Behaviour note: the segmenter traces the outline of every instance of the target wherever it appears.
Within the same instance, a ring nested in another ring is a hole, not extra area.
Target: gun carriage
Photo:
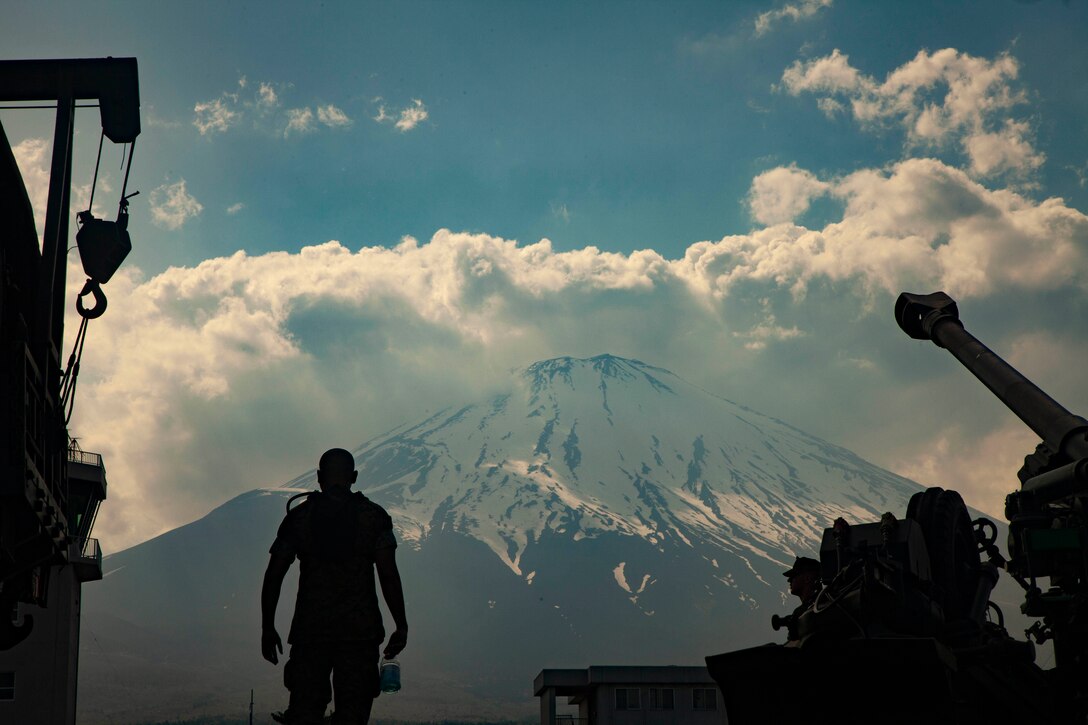
[[[1088,719],[1088,421],[1071,413],[970,334],[960,322],[955,301],[941,291],[930,295],[901,294],[895,306],[896,321],[908,335],[944,347],[1043,440],[1018,472],[1021,487],[1007,496],[1008,559],[997,548],[998,526],[986,518],[973,519],[958,492],[933,487],[913,495],[902,520],[887,512],[879,521],[852,525],[840,518],[824,531],[819,554],[823,587],[813,606],[792,622],[797,639],[784,646],[765,646],[707,657],[708,668],[722,691],[731,724],[785,722],[1076,723]],[[1024,588],[1023,615],[1038,618],[1021,641],[1009,636],[1001,609],[989,599],[1002,570]],[[1053,641],[1055,667],[1044,671],[1035,661],[1035,645]],[[788,618],[774,617],[777,630]]]

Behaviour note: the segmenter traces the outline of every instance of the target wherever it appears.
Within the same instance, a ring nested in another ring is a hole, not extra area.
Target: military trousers
[[[291,694],[285,720],[292,725],[322,725],[327,705],[335,694],[333,724],[338,725],[364,725],[368,722],[374,698],[380,693],[378,662],[380,641],[349,641],[345,642],[322,642],[293,644],[284,671],[284,684]]]

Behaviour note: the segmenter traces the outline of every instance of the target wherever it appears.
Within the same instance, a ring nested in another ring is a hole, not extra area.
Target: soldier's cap
[[[788,578],[796,575],[808,572],[816,573],[820,573],[820,564],[817,560],[807,557],[800,556],[795,558],[795,562],[791,568],[782,574]]]

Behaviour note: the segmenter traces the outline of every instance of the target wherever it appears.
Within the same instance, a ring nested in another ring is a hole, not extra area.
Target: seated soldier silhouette
[[[820,580],[820,572],[821,566],[819,561],[808,557],[798,556],[790,569],[782,574],[787,578],[790,593],[798,597],[801,601],[788,619],[788,643],[795,643],[799,640],[798,625],[801,614],[812,608],[821,589]]]
[[[361,494],[350,490],[358,476],[352,455],[344,449],[333,448],[321,455],[317,476],[321,491],[306,495],[305,500],[287,512],[274,541],[262,589],[262,656],[275,665],[284,648],[275,627],[275,615],[283,579],[296,556],[301,564],[298,593],[288,641],[292,648],[284,670],[284,682],[291,695],[288,709],[274,718],[289,725],[317,725],[323,722],[326,707],[335,692],[334,724],[360,725],[368,722],[373,701],[379,691],[378,652],[385,635],[373,578],[376,569],[382,593],[396,626],[383,652],[392,658],[406,646],[407,627],[401,581],[395,560],[395,542],[391,519],[384,509]]]

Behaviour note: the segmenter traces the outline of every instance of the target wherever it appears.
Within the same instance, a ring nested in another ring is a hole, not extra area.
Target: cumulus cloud
[[[792,221],[805,212],[813,199],[827,193],[830,184],[819,180],[811,173],[792,165],[788,167],[778,167],[762,173],[753,180],[748,199],[750,211],[755,220],[766,225]]]
[[[1088,217],[1055,198],[1037,203],[1010,190],[989,190],[961,171],[934,159],[909,159],[892,166],[890,171],[867,169],[818,185],[793,167],[772,170],[758,177],[749,198],[759,202],[767,195],[772,201],[758,207],[771,219],[778,217],[770,211],[798,209],[798,204],[779,203],[774,189],[801,186],[800,199],[808,198],[804,189],[822,190],[846,204],[842,219],[817,231],[785,222],[742,236],[729,237],[717,243],[699,243],[688,250],[688,259],[701,268],[714,268],[724,261],[722,272],[712,276],[715,293],[725,295],[735,281],[753,277],[789,284],[800,294],[809,280],[820,275],[832,280],[855,279],[870,287],[890,292],[907,287],[939,287],[964,296],[989,294],[995,287],[1037,289],[1081,285],[1088,251]],[[784,180],[776,186],[766,183],[767,178]]]
[[[269,83],[259,83],[257,98],[257,104],[262,107],[271,108],[278,106],[280,102],[278,95],[273,86]]]
[[[812,17],[822,9],[832,6],[833,0],[801,0],[800,2],[787,4],[782,7],[761,13],[755,20],[755,35],[762,36],[769,32],[776,23],[783,20],[796,21]]]
[[[242,114],[233,108],[233,104],[236,103],[237,96],[232,94],[208,101],[195,103],[193,124],[198,130],[201,135],[206,135],[225,132],[241,120]]]
[[[300,134],[304,134],[309,133],[315,130],[314,115],[311,109],[307,108],[294,108],[287,111],[287,124],[283,133],[284,137],[287,137],[293,133]]]
[[[331,104],[317,107],[317,116],[319,121],[323,124],[329,127],[343,127],[351,125],[352,121],[343,110]]]
[[[395,124],[396,128],[404,132],[414,129],[420,123],[426,120],[429,115],[422,101],[418,99],[413,99],[412,105],[402,110],[398,119]]]
[[[165,184],[158,187],[151,192],[150,201],[152,221],[157,225],[173,231],[181,228],[187,221],[200,215],[204,206],[188,193],[185,180],[182,179],[172,184]]]
[[[312,108],[307,106],[297,106],[284,109],[284,94],[290,95],[293,86],[262,81],[257,83],[255,88],[242,75],[236,90],[225,92],[213,100],[196,103],[193,123],[201,135],[211,135],[224,132],[241,124],[247,117],[251,119],[253,128],[284,137],[311,133],[317,130],[319,124],[329,128],[343,128],[351,125],[352,121],[342,109],[331,103]]]
[[[1033,147],[1031,129],[1028,123],[1007,118],[1012,109],[1026,101],[1025,94],[1014,86],[1020,68],[1015,58],[1006,53],[990,61],[949,48],[933,52],[921,51],[911,60],[890,72],[882,82],[851,66],[848,56],[835,49],[831,55],[807,61],[797,61],[783,72],[782,87],[790,94],[813,93],[819,96],[819,107],[828,115],[848,112],[866,129],[890,125],[904,129],[909,146],[937,150],[956,143],[969,160],[971,173],[984,177],[1008,172],[1024,174],[1035,170],[1046,158]]]
[[[1043,154],[1036,151],[1026,139],[1030,133],[1027,123],[1008,120],[1000,131],[989,133],[978,133],[967,137],[964,143],[971,164],[971,168],[981,175],[988,176],[1009,169],[1029,170],[1041,166],[1045,159]]]
[[[226,208],[226,213],[229,215],[234,215],[240,212],[245,208],[245,204],[240,202],[231,205]]]
[[[398,111],[394,109],[390,110],[383,102],[379,104],[377,112],[371,119],[379,123],[391,123],[402,132],[407,132],[415,128],[421,123],[429,118],[429,113],[421,99],[413,99],[412,104]],[[380,102],[382,98],[376,98],[374,102]]]

